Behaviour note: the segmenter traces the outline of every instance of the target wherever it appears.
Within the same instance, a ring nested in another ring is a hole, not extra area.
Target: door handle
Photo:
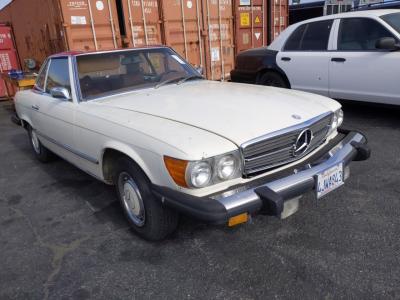
[[[32,105],[32,109],[39,111],[37,110],[39,110],[39,106],[35,105]]]
[[[282,57],[281,60],[284,61],[289,61],[292,59],[289,57]]]
[[[340,58],[334,57],[336,58],[331,58],[331,61],[334,62],[344,62],[347,60],[344,58]]]

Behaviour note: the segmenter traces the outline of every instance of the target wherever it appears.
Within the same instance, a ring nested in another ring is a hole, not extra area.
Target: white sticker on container
[[[102,11],[104,9],[104,5],[103,1],[96,1],[96,6],[97,10]]]
[[[172,55],[173,58],[181,64],[186,64],[186,62],[184,61],[176,55]]]
[[[219,48],[212,48],[211,51],[211,61],[213,62],[220,61],[220,55]]]
[[[85,25],[87,24],[86,19],[86,17],[84,16],[71,16],[71,24],[76,25]]]
[[[193,5],[192,1],[188,0],[190,1],[187,1],[187,6],[190,10],[193,6]]]

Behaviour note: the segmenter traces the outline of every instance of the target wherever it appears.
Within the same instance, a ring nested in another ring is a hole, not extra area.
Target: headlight
[[[335,130],[342,125],[344,118],[344,114],[342,109],[338,109],[340,110],[335,111],[333,117],[329,134],[333,132]]]
[[[236,158],[232,155],[225,155],[227,156],[223,156],[216,161],[216,173],[219,179],[223,180],[227,180],[232,178],[235,174],[238,168],[238,162]]]
[[[165,156],[164,161],[167,169],[170,175],[178,186],[193,188],[201,188],[224,181],[239,177],[241,176],[241,157],[238,150],[233,152],[213,157],[198,161],[189,161],[181,160]]]
[[[340,127],[342,124],[344,120],[344,113],[342,109],[340,109],[336,112],[337,116],[337,127]]]
[[[190,163],[188,168],[186,172],[187,182],[194,187],[198,188],[207,186],[209,184],[212,177],[212,171],[211,167],[209,163],[205,161],[202,161],[194,163]]]

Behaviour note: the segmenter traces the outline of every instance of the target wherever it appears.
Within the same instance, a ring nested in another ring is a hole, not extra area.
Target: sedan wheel
[[[39,141],[35,130],[32,130],[31,133],[31,141],[33,149],[37,154],[40,154],[40,143]]]
[[[151,189],[151,183],[147,177],[139,167],[132,160],[124,156],[115,161],[113,179],[116,186],[117,193],[123,209],[126,216],[133,229],[142,237],[148,240],[162,240],[170,234],[177,228],[179,216],[175,211],[163,206],[160,199],[156,198]]]
[[[134,224],[139,227],[143,226],[145,222],[145,210],[141,194],[137,185],[130,175],[126,172],[122,172],[119,176],[118,181],[118,185],[119,193],[125,209],[129,217]]]
[[[260,79],[259,84],[269,86],[283,88],[288,88],[288,86],[282,76],[274,72],[266,72]]]
[[[52,157],[52,153],[47,149],[43,146],[38,137],[37,133],[31,126],[27,125],[28,134],[31,147],[37,159],[42,162],[46,162],[50,161]]]

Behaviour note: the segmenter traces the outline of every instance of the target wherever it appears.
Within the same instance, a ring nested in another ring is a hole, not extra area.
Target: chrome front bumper
[[[316,159],[300,166],[288,175],[277,178],[271,179],[267,176],[256,181],[248,184],[237,186],[218,194],[207,197],[196,197],[179,192],[163,187],[154,186],[153,191],[161,200],[165,205],[202,220],[217,223],[223,223],[228,221],[232,217],[245,212],[252,213],[263,210],[270,214],[278,216],[282,214],[285,202],[293,199],[315,189],[317,175],[322,172],[340,163],[346,168],[352,160],[365,160],[369,158],[370,154],[366,139],[361,133],[352,131],[342,131],[342,135],[345,134],[344,138],[337,143]]]

